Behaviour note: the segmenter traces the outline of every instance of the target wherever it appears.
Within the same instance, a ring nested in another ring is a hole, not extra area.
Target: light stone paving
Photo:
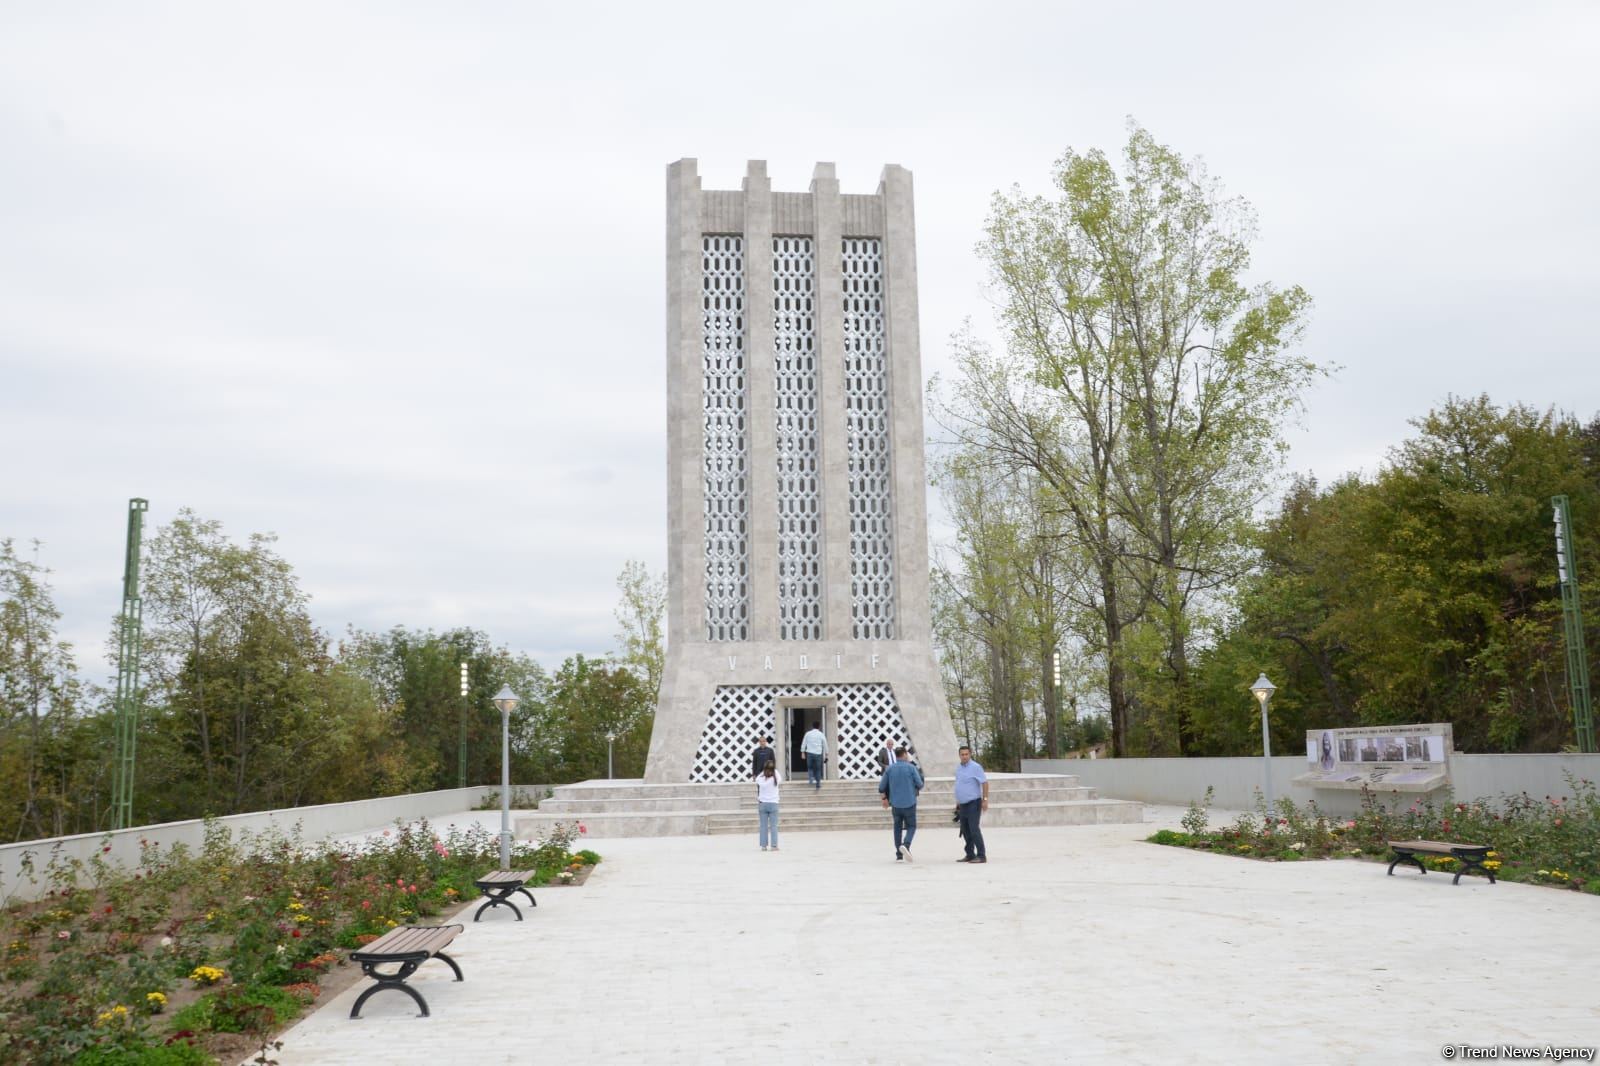
[[[795,833],[784,838],[781,853],[761,853],[753,837],[634,838],[588,842],[606,858],[581,888],[537,890],[539,905],[520,925],[501,907],[458,937],[452,949],[467,979],[457,984],[444,964],[431,963],[414,979],[434,1014],[420,1019],[408,997],[389,991],[369,1000],[358,1022],[345,1017],[364,983],[324,1004],[284,1037],[283,1066],[342,1063],[737,1063],[752,1066],[822,1063],[1414,1063],[1441,1061],[1440,1044],[1600,1045],[1591,960],[1600,936],[1600,897],[1550,889],[1396,871],[1366,862],[1263,863],[1146,844],[1140,838],[1162,826],[1177,828],[1177,808],[1149,808],[1146,824],[991,830],[988,866],[960,866],[956,832],[925,809],[913,864],[894,862],[888,832]]]

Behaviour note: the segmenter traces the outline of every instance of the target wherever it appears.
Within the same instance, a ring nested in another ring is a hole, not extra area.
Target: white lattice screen
[[[893,639],[895,634],[894,556],[889,423],[889,388],[884,311],[882,241],[871,238],[843,239],[843,283],[851,555],[853,636],[857,639]]]
[[[778,592],[781,640],[821,639],[821,557],[814,251],[811,237],[780,236],[773,239],[776,441],[778,533]]]
[[[907,734],[890,686],[885,683],[831,685],[809,684],[795,685],[719,686],[709,712],[691,775],[691,782],[723,782],[748,780],[751,775],[751,759],[756,735],[779,736],[775,714],[778,697],[815,696],[836,698],[838,710],[832,732],[834,738],[831,755],[841,779],[875,779],[881,775],[874,756],[885,737],[915,744]]]
[[[706,556],[706,624],[708,641],[741,641],[749,638],[750,589],[749,576],[745,337],[744,318],[743,237],[739,235],[703,235],[704,512]]]

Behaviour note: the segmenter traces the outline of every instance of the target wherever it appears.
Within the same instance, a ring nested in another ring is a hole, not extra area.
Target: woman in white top
[[[755,778],[760,823],[759,838],[762,852],[768,850],[770,828],[770,846],[772,851],[778,851],[778,819],[780,778],[776,771],[775,760],[769,758],[765,763],[761,773]]]

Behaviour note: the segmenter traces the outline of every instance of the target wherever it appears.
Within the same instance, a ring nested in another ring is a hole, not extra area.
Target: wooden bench
[[[437,958],[448,964],[455,973],[457,982],[464,980],[459,965],[442,951],[465,927],[457,924],[444,926],[401,926],[391,930],[372,942],[352,952],[350,958],[361,965],[364,974],[375,979],[377,984],[363,992],[353,1006],[349,1017],[357,1019],[364,1003],[377,992],[391,988],[407,993],[419,1006],[423,1017],[429,1016],[429,1008],[425,1000],[416,990],[405,983],[421,964],[431,958]],[[377,967],[391,964],[399,967],[394,973],[384,973]]]
[[[1403,862],[1413,864],[1425,874],[1428,870],[1417,855],[1424,854],[1450,857],[1459,861],[1462,867],[1456,871],[1452,884],[1458,884],[1463,874],[1476,871],[1485,874],[1491,884],[1495,883],[1494,870],[1484,865],[1491,848],[1488,846],[1423,840],[1387,841],[1395,856],[1388,869],[1388,874],[1392,876],[1395,866]]]
[[[524,871],[494,871],[474,881],[475,886],[490,898],[478,908],[473,920],[477,922],[486,909],[503,905],[511,908],[519,921],[524,920],[521,912],[508,897],[515,892],[521,892],[534,907],[538,904],[525,885],[535,877],[535,871]]]

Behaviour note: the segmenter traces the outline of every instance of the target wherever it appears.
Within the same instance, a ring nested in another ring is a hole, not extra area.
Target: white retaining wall
[[[365,800],[224,816],[214,820],[236,839],[244,832],[257,834],[270,829],[289,835],[298,827],[302,839],[308,842],[381,828],[399,820],[409,821],[468,811],[499,791],[498,785],[434,791]],[[167,849],[180,842],[192,850],[200,848],[204,839],[205,821],[200,819],[135,827],[121,831],[70,836],[0,845],[0,903],[38,898],[48,890],[44,870],[54,855],[86,862],[109,846],[103,857],[108,863],[131,869],[139,863],[142,839]],[[513,786],[513,796],[519,787],[534,797],[542,797],[547,786]],[[35,880],[30,880],[24,869],[25,856],[31,856]]]
[[[1223,809],[1252,810],[1264,781],[1262,757],[1205,757],[1201,758],[1143,758],[1076,760],[1022,760],[1022,772],[1073,774],[1104,797],[1183,806],[1202,798],[1208,785],[1215,789],[1212,806]],[[1600,784],[1600,754],[1455,754],[1449,759],[1450,792],[1456,800],[1483,799],[1524,792],[1536,798],[1570,795],[1564,772]],[[1272,758],[1273,796],[1292,798],[1298,806],[1313,801],[1328,813],[1349,814],[1360,808],[1360,791],[1316,789],[1290,783],[1294,777],[1309,770],[1304,754]],[[1408,803],[1420,794],[1398,793]],[[1442,789],[1432,795],[1436,802],[1447,794]],[[1395,793],[1377,793],[1391,803]]]

